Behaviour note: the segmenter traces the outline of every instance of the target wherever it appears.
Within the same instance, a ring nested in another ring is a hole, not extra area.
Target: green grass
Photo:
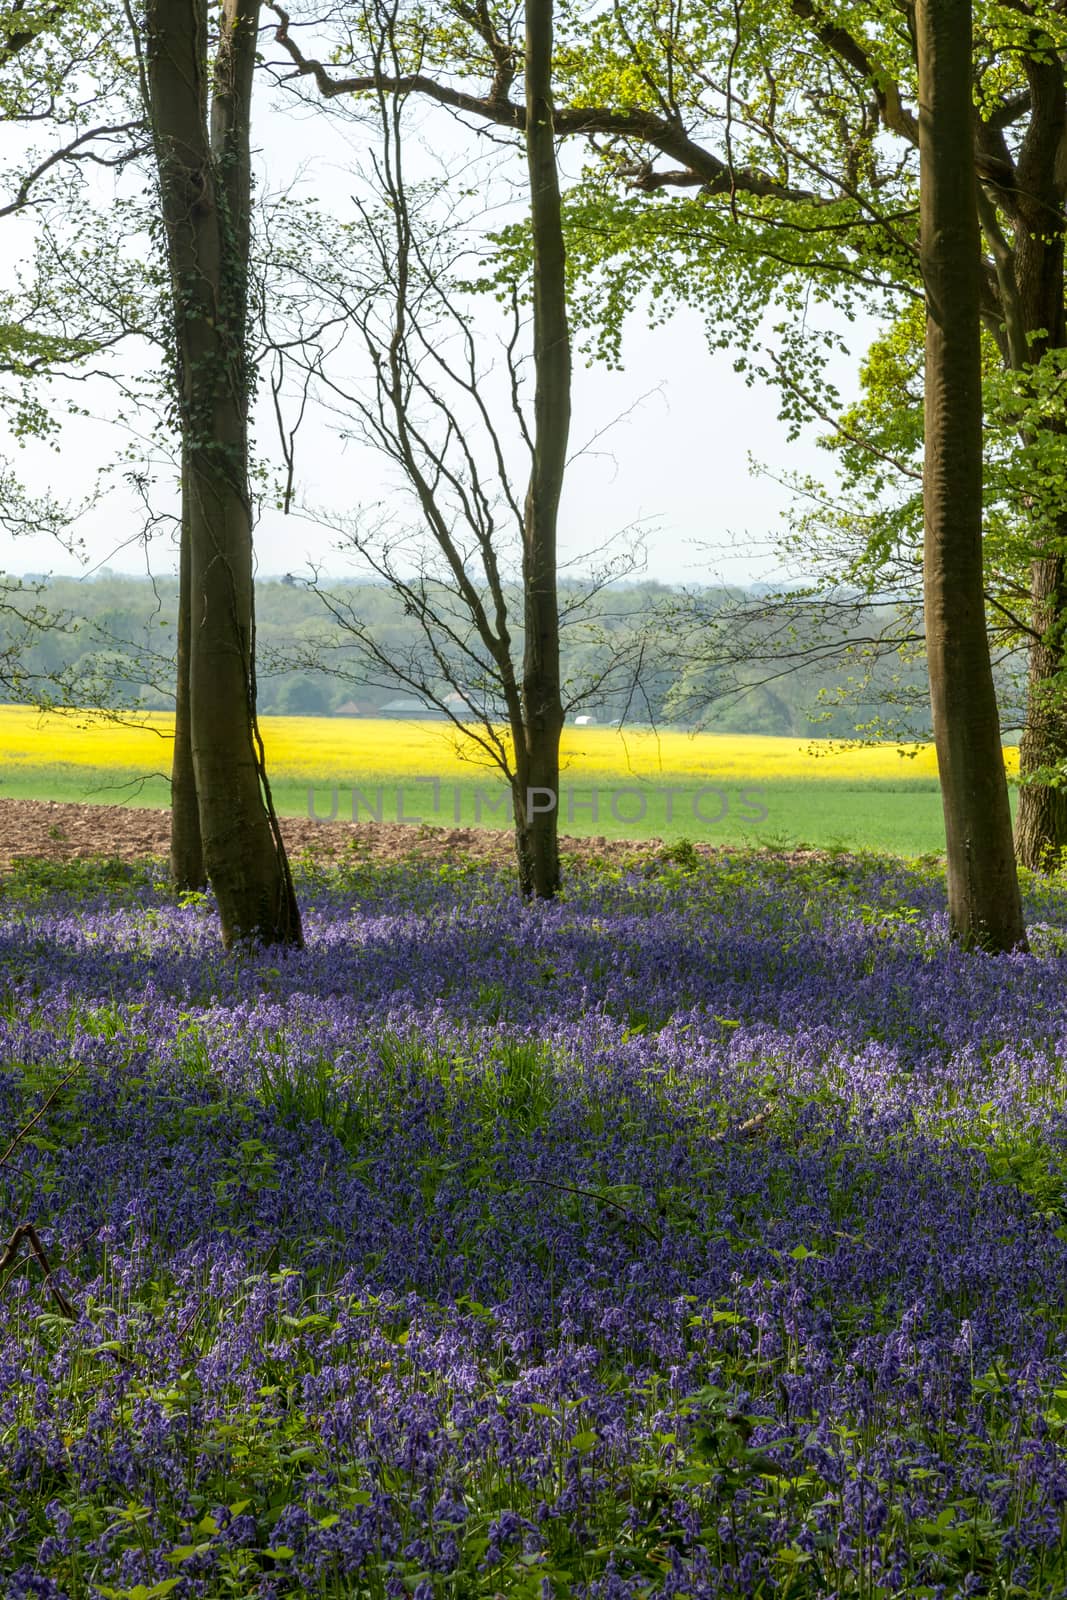
[[[675,841],[684,838],[710,843],[878,849],[907,856],[943,851],[944,837],[940,798],[935,780],[796,780],[739,785],[689,777],[649,781],[624,774],[598,779],[597,812],[593,816],[593,783],[562,780],[561,829],[567,835]],[[436,811],[431,786],[410,781],[366,786],[357,819],[398,821],[398,794],[402,793],[399,820],[448,827],[509,827],[509,806],[503,785],[488,776],[441,784]],[[56,763],[0,776],[0,797],[163,807],[169,805],[169,787],[163,775]],[[309,794],[307,782],[281,777],[272,784],[281,815],[308,816]],[[336,790],[337,821],[353,819],[353,792],[350,785]],[[330,786],[315,786],[315,814],[328,821],[334,804]]]
[[[82,803],[87,802],[165,808],[170,802],[169,781],[163,772],[146,776],[138,772],[68,763],[55,763],[47,766],[21,766],[8,771],[0,771],[0,798]]]

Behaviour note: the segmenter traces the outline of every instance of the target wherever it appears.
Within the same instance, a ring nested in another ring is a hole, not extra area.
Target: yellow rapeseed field
[[[896,746],[888,744],[841,751],[827,742],[747,735],[613,730],[569,726],[564,733],[563,754],[567,778],[631,773],[646,778],[708,775],[724,781],[793,782],[800,780],[881,781],[933,777],[937,771],[931,745]],[[264,717],[262,727],[270,769],[275,777],[343,784],[382,776],[435,776],[447,781],[476,776],[483,759],[471,747],[465,757],[453,730],[443,723],[372,719]],[[172,717],[146,713],[135,726],[67,714],[40,714],[29,707],[0,706],[0,772],[59,765],[117,769],[140,773],[169,770]],[[1005,751],[1009,772],[1017,771],[1017,749]]]

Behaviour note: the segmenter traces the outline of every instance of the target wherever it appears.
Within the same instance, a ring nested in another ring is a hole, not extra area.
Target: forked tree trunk
[[[982,581],[982,397],[980,351],[980,277],[977,202],[972,150],[971,0],[916,0],[916,36],[919,81],[920,249],[927,304],[925,377],[924,548],[925,625],[933,723],[945,819],[950,929],[963,946],[1003,951],[1025,945],[998,714],[989,651]]]
[[[224,941],[301,942],[300,919],[277,823],[267,803],[255,724],[252,619],[252,523],[248,473],[247,416],[251,392],[246,350],[251,178],[249,122],[259,0],[224,0],[218,15],[219,38],[211,92],[209,133],[208,5],[205,0],[146,0],[144,55],[150,113],[173,293],[179,379],[192,620],[189,667],[190,738],[205,866],[218,900]]]
[[[553,0],[526,0],[525,127],[533,242],[533,324],[535,379],[533,460],[525,505],[523,567],[525,636],[523,669],[524,759],[519,765],[525,793],[516,797],[516,838],[522,893],[550,899],[560,886],[558,838],[559,748],[563,722],[560,664],[557,554],[558,513],[566,462],[570,420],[571,359],[566,304],[565,256],[554,133],[552,88]]]
[[[190,640],[191,624],[190,549],[188,532],[186,474],[183,466],[182,483],[183,512],[180,541],[174,745],[171,782],[170,870],[172,886],[177,892],[202,889],[206,882],[192,751],[190,719]]]

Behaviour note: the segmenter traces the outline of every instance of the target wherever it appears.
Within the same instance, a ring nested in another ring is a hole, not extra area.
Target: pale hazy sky
[[[743,581],[780,572],[769,552],[790,502],[787,490],[749,470],[750,454],[777,473],[808,472],[829,477],[830,461],[809,436],[790,444],[773,391],[747,387],[727,352],[709,352],[699,314],[690,310],[652,331],[635,315],[625,333],[622,372],[575,362],[573,449],[617,417],[621,419],[570,472],[562,508],[561,547],[565,557],[603,544],[613,533],[640,523],[647,552],[647,575],[665,582]],[[323,204],[347,199],[346,150],[334,124],[319,115],[284,116],[275,97],[263,94],[256,126],[261,184],[277,190],[299,174]],[[73,573],[106,564],[116,571],[145,571],[146,554],[139,542],[126,543],[140,524],[132,499],[119,491],[86,518],[82,530],[89,560],[85,565],[44,537],[4,538],[0,566],[7,571]],[[365,449],[346,449],[321,419],[305,426],[298,460],[297,491],[308,503],[348,510],[389,497],[396,472]],[[0,451],[36,492],[48,487],[62,498],[77,497],[90,487],[97,463],[114,453],[119,441],[113,426],[80,421],[64,432],[60,453],[34,445],[21,451],[0,438]],[[329,532],[266,508],[256,534],[257,561],[260,574],[301,573],[310,558],[336,577],[345,571]],[[834,368],[839,386],[849,392],[872,325],[854,324],[852,360]],[[25,224],[0,221],[0,270],[7,269],[26,241]],[[172,541],[163,533],[155,539],[148,557],[157,573],[173,569]],[[468,137],[439,112],[429,131],[437,146]],[[88,404],[110,419],[116,403],[109,388],[90,390]],[[263,407],[257,429],[266,452],[273,446],[269,416]]]

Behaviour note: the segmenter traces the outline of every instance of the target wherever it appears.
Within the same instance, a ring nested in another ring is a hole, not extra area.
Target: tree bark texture
[[[925,378],[924,549],[925,622],[933,723],[945,819],[950,930],[964,947],[1004,951],[1026,944],[1012,842],[1011,819],[988,641],[982,579],[982,395],[980,349],[980,267],[976,186],[972,153],[971,0],[917,0],[916,35],[919,77],[920,249],[927,304]]]
[[[533,324],[535,379],[533,458],[525,505],[523,562],[525,635],[523,669],[524,751],[515,760],[523,796],[516,796],[516,839],[522,892],[540,898],[552,898],[560,884],[558,837],[559,748],[563,722],[560,667],[557,549],[558,513],[566,463],[570,421],[571,360],[566,301],[565,254],[555,142],[552,88],[553,0],[526,0],[525,127],[533,243]],[[538,809],[548,794],[553,797],[552,809]]]
[[[171,782],[170,874],[173,888],[178,891],[202,890],[206,884],[192,749],[190,718],[190,643],[191,626],[190,551],[188,531],[186,474],[183,464],[182,481],[182,521],[180,541],[174,745]]]
[[[1015,846],[1018,863],[1034,871],[1052,871],[1061,865],[1067,843],[1067,788],[1046,781],[1051,769],[1058,768],[1067,784],[1067,707],[1065,700],[1064,630],[1067,625],[1067,577],[1063,555],[1051,554],[1031,562],[1031,623],[1038,636],[1030,645],[1026,716],[1019,749],[1020,785],[1015,828]]]
[[[144,55],[150,114],[173,293],[184,468],[191,610],[189,665],[190,740],[205,866],[218,901],[224,942],[301,943],[300,918],[279,831],[266,795],[254,708],[252,533],[247,430],[250,384],[246,347],[251,185],[249,119],[259,0],[223,0],[213,77],[209,83],[208,0],[146,0]]]
[[[1001,278],[1011,272],[1010,292],[1003,296],[1009,364],[1021,369],[1067,344],[1064,235],[1067,192],[1067,66],[1053,53],[1042,49],[1035,28],[1034,49],[1023,57],[1031,103],[1029,126],[1016,158],[1013,193],[1005,199],[1010,209],[1014,245],[1001,267]],[[1030,647],[1027,711],[1020,749],[1020,789],[1016,823],[1016,854],[1020,863],[1036,871],[1056,868],[1067,848],[1067,797],[1063,789],[1042,780],[1041,773],[1058,767],[1067,778],[1067,695],[1065,646],[1067,630],[1067,509],[1049,512],[1047,506],[1033,527],[1034,556],[1031,565],[1031,625],[1037,635]],[[1045,426],[1067,433],[1067,420],[1049,420]]]

